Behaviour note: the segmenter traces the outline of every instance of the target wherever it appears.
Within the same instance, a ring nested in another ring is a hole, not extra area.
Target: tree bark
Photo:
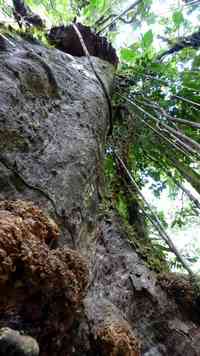
[[[9,279],[3,281],[2,297],[0,297],[0,326],[22,330],[38,341],[41,355],[112,356],[150,356],[173,355],[198,356],[200,348],[200,331],[199,322],[200,308],[187,279],[176,279],[173,275],[158,277],[145,263],[139,253],[130,243],[122,221],[114,211],[99,212],[99,206],[104,195],[103,162],[106,137],[109,127],[109,108],[104,93],[85,56],[77,58],[57,50],[46,48],[41,45],[12,38],[15,48],[8,45],[0,54],[1,79],[0,96],[0,201],[0,247],[2,252],[3,240],[11,235],[13,242],[18,241],[16,249],[21,262],[15,261],[17,268],[9,271]],[[111,91],[114,69],[112,65],[100,59],[92,57],[93,63],[109,92]],[[57,230],[48,216],[54,219],[60,230],[58,241],[52,245],[49,241],[56,241]],[[24,232],[23,238],[26,243],[22,254],[21,250],[23,245],[18,232],[21,228]],[[68,294],[66,303],[62,303],[67,293],[58,294],[66,288]],[[31,201],[41,209],[43,213],[26,202]],[[89,270],[89,283],[85,283],[87,279],[86,262]],[[42,274],[38,277],[43,260],[45,263]],[[30,282],[35,294],[30,291],[26,293]],[[36,262],[40,257],[40,250],[42,257],[40,268]],[[31,227],[37,219],[37,229]],[[66,245],[75,251],[62,249]],[[56,279],[57,273],[60,281],[59,288]],[[0,254],[1,261],[5,261],[5,256]],[[34,267],[30,269],[28,257]],[[54,330],[50,329],[53,324],[58,325]],[[48,264],[50,272],[44,268]],[[76,281],[76,291],[72,281]],[[10,203],[17,200],[24,202]],[[19,275],[24,277],[19,282]],[[29,249],[28,241],[32,243]]]

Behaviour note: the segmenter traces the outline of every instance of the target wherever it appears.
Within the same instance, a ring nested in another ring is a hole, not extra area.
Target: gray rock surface
[[[32,337],[24,335],[19,335],[21,334],[17,331],[13,330],[9,328],[4,328],[0,329],[0,352],[1,356],[38,356],[39,354],[39,346],[36,341]]]
[[[141,342],[141,355],[146,356],[200,356],[200,327],[188,318],[187,314],[182,313],[177,305],[158,284],[155,273],[150,270],[132,248],[121,229],[121,222],[114,214],[110,221],[102,221],[99,226],[99,236],[102,236],[96,242],[96,248],[92,257],[92,261],[93,281],[85,303],[86,310],[95,331],[103,323],[107,324],[107,320],[113,321],[120,321],[124,320],[128,321],[131,326],[134,333]]]
[[[32,200],[52,215],[62,228],[64,238],[63,242],[76,246],[84,225],[88,218],[88,204],[92,205],[91,211],[95,212],[95,207],[98,200],[99,171],[101,162],[103,146],[109,126],[108,105],[101,86],[91,69],[87,58],[74,58],[53,48],[49,49],[39,45],[30,43],[21,39],[16,40],[12,39],[13,45],[0,52],[0,178],[0,199],[14,199],[19,198]],[[94,57],[93,62],[109,92],[113,76],[113,69],[111,65]],[[20,176],[29,184],[29,188],[20,177]],[[18,176],[13,170],[20,172]]]

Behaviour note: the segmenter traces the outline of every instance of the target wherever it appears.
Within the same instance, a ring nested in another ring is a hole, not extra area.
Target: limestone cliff
[[[128,240],[121,221],[115,212],[99,215],[98,210],[104,187],[102,164],[107,133],[109,129],[109,109],[105,94],[86,57],[74,57],[55,48],[47,48],[37,42],[33,42],[15,36],[8,42],[2,42],[0,52],[0,260],[0,282],[1,286],[0,309],[0,326],[13,329],[3,329],[0,334],[1,355],[36,355],[40,351],[40,355],[113,356],[159,356],[170,355],[200,356],[200,344],[199,307],[191,301],[187,311],[175,296],[175,288],[179,289],[181,284],[173,283],[173,293],[169,296],[169,283],[159,283],[156,274],[150,271]],[[114,67],[105,60],[91,57],[94,65],[109,92],[112,86]],[[16,345],[16,350],[8,351],[9,339]],[[22,349],[27,342],[32,351]],[[13,333],[20,330],[21,335]]]

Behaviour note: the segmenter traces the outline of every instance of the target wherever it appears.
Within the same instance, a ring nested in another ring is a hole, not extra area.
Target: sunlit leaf
[[[123,60],[128,62],[132,62],[136,57],[136,53],[131,49],[127,48],[123,48],[123,50],[122,48],[120,54],[121,60]]]
[[[147,49],[148,48],[150,47],[153,41],[153,34],[152,30],[147,31],[143,36],[142,41],[142,43],[143,47]]]
[[[178,27],[182,24],[180,23],[183,23],[184,19],[183,15],[181,11],[175,11],[172,16],[173,21],[177,28]]]

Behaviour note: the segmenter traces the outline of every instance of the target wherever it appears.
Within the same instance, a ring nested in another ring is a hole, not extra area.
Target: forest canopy
[[[74,23],[82,23],[109,40],[116,49],[119,59],[112,96],[113,116],[113,129],[105,150],[105,173],[107,185],[107,198],[129,225],[133,225],[134,208],[136,204],[142,217],[146,222],[146,226],[159,256],[170,256],[167,242],[168,234],[176,245],[175,235],[181,233],[184,241],[184,230],[189,234],[188,247],[180,252],[192,268],[198,260],[200,249],[197,239],[192,239],[195,227],[199,232],[200,192],[200,72],[200,0],[159,1],[155,0],[116,1],[112,0],[40,0],[14,1],[0,1],[0,16],[2,24],[1,36],[12,43],[12,27],[17,31],[29,34],[47,45],[47,34],[53,26]],[[183,268],[179,259],[170,257],[171,267]],[[172,206],[170,213],[164,208],[167,204]]]

